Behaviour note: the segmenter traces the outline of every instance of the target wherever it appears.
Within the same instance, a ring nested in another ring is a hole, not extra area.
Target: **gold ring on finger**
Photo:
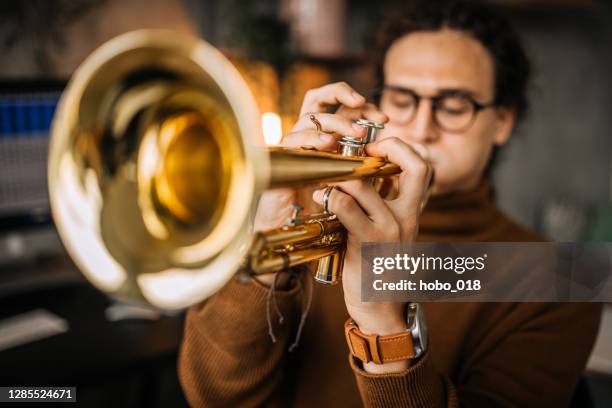
[[[320,122],[316,117],[315,115],[311,113],[309,116],[310,121],[315,125],[317,133],[322,131],[322,126]]]

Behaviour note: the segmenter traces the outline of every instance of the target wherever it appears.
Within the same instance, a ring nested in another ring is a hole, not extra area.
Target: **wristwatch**
[[[407,307],[407,323],[408,329],[404,332],[396,334],[381,336],[374,334],[367,335],[361,332],[353,319],[348,319],[345,324],[345,333],[349,349],[352,355],[365,363],[372,362],[380,364],[396,361],[417,359],[426,351],[428,342],[427,330],[421,306],[417,303],[410,303]]]

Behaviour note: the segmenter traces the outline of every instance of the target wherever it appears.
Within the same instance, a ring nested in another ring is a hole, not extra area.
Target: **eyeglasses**
[[[423,99],[432,100],[432,115],[434,124],[443,130],[458,133],[467,130],[473,123],[477,115],[481,110],[494,107],[494,102],[482,104],[474,100],[467,92],[460,90],[446,90],[435,96],[428,97],[417,94],[414,90],[392,85],[386,85],[372,93],[375,99],[379,102],[380,107],[388,116],[391,121],[403,125],[410,123],[418,110],[419,104]]]

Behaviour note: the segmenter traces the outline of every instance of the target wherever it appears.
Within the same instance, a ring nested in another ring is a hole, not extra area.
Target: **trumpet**
[[[284,227],[262,232],[253,231],[253,218],[259,196],[265,189],[353,179],[378,178],[400,173],[399,167],[380,158],[363,156],[359,140],[342,138],[340,153],[319,152],[307,146],[297,149],[264,146],[260,116],[254,98],[238,72],[218,50],[201,40],[162,30],[141,30],[122,35],[104,44],[85,60],[72,77],[62,96],[53,121],[48,166],[49,193],[53,217],[64,246],[84,275],[99,289],[124,300],[152,305],[162,309],[181,309],[201,301],[215,293],[237,273],[253,275],[270,273],[317,260],[315,280],[333,284],[339,280],[346,244],[346,232],[335,216],[329,213],[302,215],[298,207]],[[363,121],[370,139],[374,138],[378,125]]]

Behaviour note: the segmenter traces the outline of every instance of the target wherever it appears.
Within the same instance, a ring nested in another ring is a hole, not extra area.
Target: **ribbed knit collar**
[[[418,241],[433,242],[439,242],[459,240],[466,241],[480,240],[490,235],[496,228],[497,222],[505,220],[502,214],[495,205],[493,190],[489,179],[484,179],[474,190],[457,192],[431,197],[421,216],[420,223]]]

